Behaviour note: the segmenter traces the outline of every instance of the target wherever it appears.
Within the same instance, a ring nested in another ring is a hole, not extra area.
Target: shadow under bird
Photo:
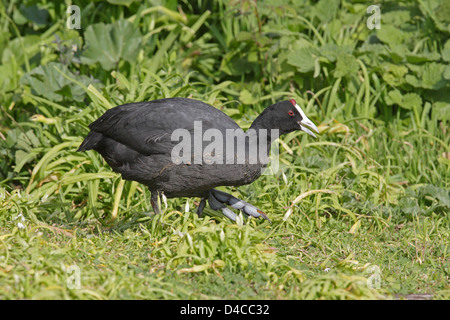
[[[266,214],[254,206],[227,193],[214,189],[219,186],[237,186],[249,184],[260,176],[268,162],[259,156],[262,150],[267,160],[272,142],[281,135],[298,130],[301,130],[315,137],[311,130],[318,132],[316,125],[309,119],[293,99],[279,102],[268,107],[256,118],[249,129],[245,133],[231,118],[221,111],[203,102],[185,98],[168,98],[151,101],[126,104],[108,110],[89,126],[91,130],[77,151],[97,150],[116,173],[120,173],[125,180],[137,181],[147,186],[151,193],[151,203],[155,214],[160,213],[158,198],[164,195],[168,198],[181,197],[201,197],[197,212],[200,217],[207,201],[212,209],[219,211],[232,220],[236,221],[236,214],[229,207],[240,210],[247,215],[269,220]],[[255,143],[260,150],[255,151]]]

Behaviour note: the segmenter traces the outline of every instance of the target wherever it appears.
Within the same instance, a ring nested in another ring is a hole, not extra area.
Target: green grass
[[[128,6],[76,2],[83,10],[81,31],[65,28],[65,4],[1,1],[0,6],[0,58],[0,157],[0,299],[405,299],[415,294],[438,299],[450,298],[448,282],[450,137],[448,124],[450,40],[445,16],[446,2],[382,1],[382,29],[368,30],[366,8],[373,3],[338,1],[336,5],[294,1],[283,4],[267,1],[230,1],[178,1],[162,1],[162,8],[136,2]],[[245,224],[233,223],[207,208],[202,219],[195,214],[198,199],[169,199],[158,217],[151,212],[150,193],[144,186],[121,180],[94,151],[79,153],[75,151],[88,131],[87,125],[109,108],[124,103],[176,96],[197,98],[221,109],[246,129],[265,107],[279,100],[295,98],[322,132],[316,140],[300,131],[283,136],[280,142],[280,170],[276,174],[263,176],[249,186],[223,189],[253,204],[268,214],[272,222],[248,219]],[[114,30],[110,39],[95,39],[96,31]],[[117,42],[134,50],[115,50]],[[100,51],[111,44],[108,57]],[[79,274],[80,287],[73,286]]]

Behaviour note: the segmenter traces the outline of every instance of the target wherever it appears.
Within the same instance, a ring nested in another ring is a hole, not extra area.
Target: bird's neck
[[[268,159],[271,149],[272,144],[275,140],[279,138],[280,132],[278,128],[273,128],[273,124],[268,120],[267,114],[268,108],[267,108],[255,119],[251,126],[246,133],[247,136],[252,135],[256,135],[257,140],[258,152],[259,161],[262,161],[261,157],[267,156],[266,160]]]
[[[247,132],[251,130],[255,130],[258,137],[258,141],[261,139],[266,140],[269,148],[274,141],[279,138],[280,134],[281,134],[278,128],[273,128],[273,124],[269,120],[267,116],[270,108],[271,107],[267,108],[256,118]]]

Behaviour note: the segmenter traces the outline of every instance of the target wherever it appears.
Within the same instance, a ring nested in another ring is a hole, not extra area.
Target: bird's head
[[[271,106],[265,110],[271,115],[265,117],[266,121],[270,122],[265,124],[271,128],[275,128],[280,130],[280,134],[283,134],[298,130],[301,130],[305,132],[314,137],[316,137],[312,130],[319,133],[317,126],[308,118],[302,108],[298,105],[294,99],[282,101]]]

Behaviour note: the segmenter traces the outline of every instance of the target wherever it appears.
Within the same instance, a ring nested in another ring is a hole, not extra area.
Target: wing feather
[[[168,98],[148,102],[130,103],[113,108],[107,111],[98,119],[89,125],[90,130],[101,133],[109,138],[119,142],[132,149],[144,155],[164,153],[170,153],[174,145],[178,144],[178,140],[172,142],[172,133],[177,129],[184,129],[193,134],[194,130],[194,121],[201,121],[203,133],[206,129],[214,128],[220,130],[225,134],[225,129],[240,129],[234,120],[221,111],[203,102],[191,99],[181,98]]]

